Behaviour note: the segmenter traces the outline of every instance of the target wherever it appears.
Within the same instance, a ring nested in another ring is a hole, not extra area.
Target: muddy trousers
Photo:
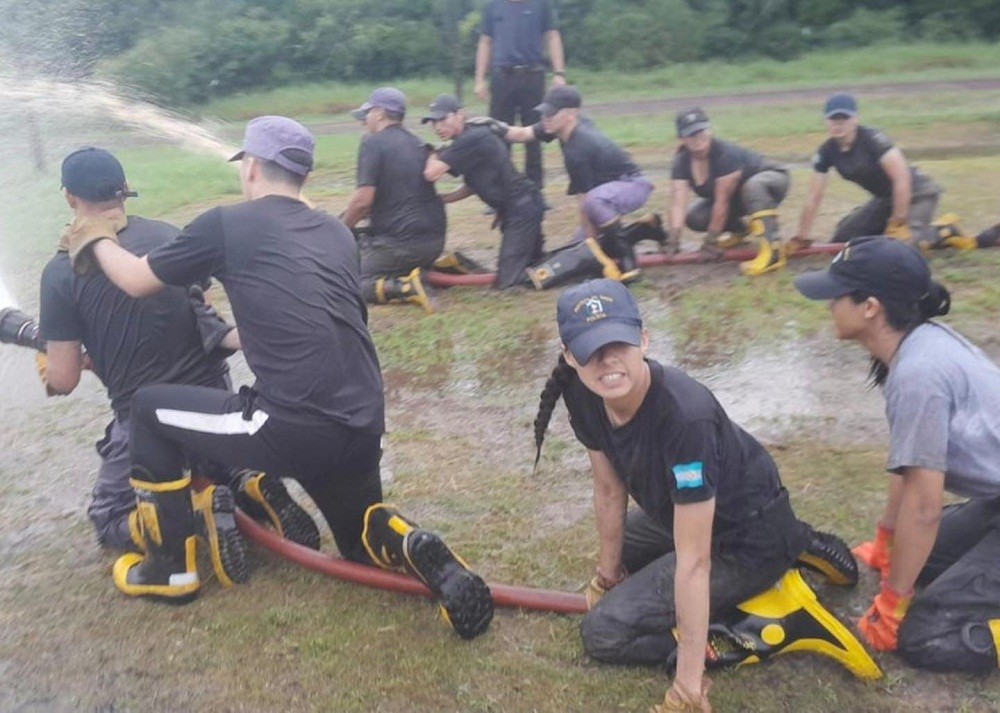
[[[674,585],[676,562],[672,532],[640,509],[628,512],[624,533],[623,563],[631,574],[628,578],[605,594],[593,609],[584,616],[580,627],[585,652],[596,660],[619,664],[665,665],[677,645],[672,630],[677,624]],[[710,621],[718,621],[739,604],[773,586],[794,564],[798,556],[807,546],[810,527],[796,520],[784,491],[775,502],[757,511],[738,531],[726,536],[723,543],[713,543],[710,580]]]
[[[1000,667],[1000,658],[988,624],[989,620],[1000,620],[1000,498],[976,498],[964,503],[945,507],[934,547],[917,583],[925,587],[915,597],[899,629],[899,653],[911,666],[941,671],[986,672]]]
[[[539,66],[534,68],[494,68],[491,75],[489,116],[513,125],[518,122],[523,126],[530,126],[540,121],[541,116],[535,109],[542,101],[545,90],[545,75],[544,68]],[[533,141],[524,145],[525,154],[524,173],[540,191],[543,185],[542,143]]]
[[[443,250],[445,243],[445,234],[421,236],[401,238],[397,236],[379,235],[367,235],[360,238],[358,243],[361,268],[361,283],[362,293],[366,301],[371,304],[378,303],[375,284],[380,278],[404,276],[415,268],[430,269]]]
[[[542,227],[544,212],[544,203],[540,193],[535,191],[516,198],[500,212],[500,224],[502,239],[499,251],[495,288],[505,289],[518,284],[528,284],[525,273],[525,269],[538,263],[543,255],[543,243],[544,239]]]
[[[180,478],[185,461],[204,459],[234,467],[254,469],[297,480],[319,508],[330,527],[340,553],[347,559],[366,563],[370,561],[361,542],[365,509],[383,499],[379,471],[381,434],[359,431],[336,423],[308,424],[286,422],[269,414],[265,405],[259,404],[253,391],[244,387],[237,395],[223,390],[189,386],[161,385],[145,387],[136,392],[132,407],[131,456],[134,468],[144,481],[165,482]]]
[[[936,230],[931,224],[939,201],[941,190],[937,184],[922,174],[916,174],[912,180],[912,195],[908,215],[908,224],[915,243],[935,244],[940,240]],[[846,242],[852,238],[871,235],[880,235],[884,233],[892,213],[892,197],[874,197],[866,203],[855,208],[839,221],[834,232],[832,242]]]
[[[743,221],[743,217],[764,210],[776,209],[787,195],[790,185],[790,177],[787,171],[774,169],[763,171],[749,178],[731,198],[724,232],[739,233],[745,232],[746,226]],[[714,203],[712,199],[699,199],[693,203],[687,213],[686,222],[687,227],[696,232],[707,232]]]

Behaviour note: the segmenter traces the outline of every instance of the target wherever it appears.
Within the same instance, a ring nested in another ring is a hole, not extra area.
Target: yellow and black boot
[[[776,210],[761,210],[749,216],[750,235],[758,241],[758,254],[754,259],[740,263],[740,271],[747,276],[757,276],[783,268],[787,263],[786,253],[779,234]]]
[[[818,653],[834,659],[859,678],[873,680],[880,678],[882,673],[855,636],[821,605],[796,568],[786,573],[774,587],[740,604],[725,621],[710,626],[706,668],[732,667],[756,663],[774,655],[802,651]]]
[[[735,248],[744,245],[750,236],[750,231],[746,224],[741,220],[742,225],[741,229],[728,232],[725,236],[718,239],[716,244],[721,250],[726,250]]]
[[[848,545],[840,538],[832,534],[813,530],[806,550],[798,556],[797,563],[825,577],[830,583],[840,586],[854,587],[858,582],[859,578],[858,564]]]
[[[621,281],[626,283],[638,279],[640,272],[637,265],[634,246],[627,238],[622,228],[620,220],[616,220],[600,227],[597,240],[604,253],[613,259],[620,269]]]
[[[131,596],[151,596],[179,603],[189,601],[197,595],[200,585],[196,562],[197,543],[190,491],[190,477],[185,477],[178,480],[166,482],[154,482],[132,478],[130,482],[137,496],[137,521],[144,549],[144,554],[130,552],[121,556],[113,565],[113,578],[116,586],[124,593]]]
[[[210,559],[219,582],[225,587],[230,587],[235,583],[244,583],[248,580],[249,572],[245,542],[235,522],[235,505],[232,491],[227,486],[217,485],[210,485],[199,492],[192,492],[192,505],[195,517],[196,532],[208,548]]]
[[[374,564],[386,569],[403,569],[423,581],[435,596],[444,618],[463,639],[471,639],[485,632],[492,620],[494,608],[491,592],[483,580],[469,569],[464,561],[452,552],[440,537],[419,527],[401,515],[394,506],[378,503],[366,509],[362,542]]]
[[[623,234],[628,243],[633,246],[639,242],[645,240],[655,241],[661,248],[666,245],[669,237],[663,226],[662,216],[658,213],[650,212],[624,227]]]
[[[959,222],[959,216],[955,213],[945,213],[931,223],[937,235],[937,241],[933,244],[925,246],[931,249],[949,247],[961,250],[972,250],[978,247],[977,237],[966,235]]]
[[[231,475],[230,482],[235,495],[236,505],[257,522],[269,522],[281,537],[314,550],[320,550],[320,532],[314,520],[291,496],[278,476],[242,468]]]
[[[428,314],[434,314],[434,308],[421,281],[421,271],[419,267],[413,269],[407,276],[403,276],[379,278],[375,284],[376,300],[379,304],[396,303],[410,303],[421,307]]]
[[[442,254],[434,263],[434,271],[456,275],[483,274],[489,271],[481,264],[458,251]]]
[[[526,269],[529,278],[537,290],[551,289],[574,281],[598,277],[603,277],[617,281],[623,281],[623,275],[616,262],[608,256],[594,238],[587,238],[581,242],[561,248],[553,252],[540,264]]]
[[[985,248],[996,247],[1000,242],[1000,224],[996,224],[978,234],[975,239],[978,248]]]

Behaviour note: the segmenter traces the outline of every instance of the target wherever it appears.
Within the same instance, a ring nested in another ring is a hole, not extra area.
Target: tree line
[[[480,13],[485,0],[35,0],[0,0],[0,61],[11,67],[73,77],[99,75],[124,83],[168,103],[192,104],[241,91],[309,81],[375,81],[402,77],[471,72]],[[820,0],[554,0],[570,66],[598,69],[640,70],[680,62],[760,56],[786,61],[812,49],[862,47],[882,42],[996,40],[1000,37],[1000,2],[993,0]]]

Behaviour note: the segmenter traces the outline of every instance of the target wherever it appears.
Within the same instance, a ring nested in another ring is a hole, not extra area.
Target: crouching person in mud
[[[580,227],[570,244],[550,254],[542,263],[527,272],[536,289],[547,289],[586,277],[602,275],[606,278],[627,282],[639,278],[634,247],[640,240],[650,239],[665,245],[667,237],[659,214],[649,214],[628,225],[623,225],[623,217],[645,205],[653,188],[629,155],[599,130],[590,119],[581,115],[582,98],[574,87],[558,86],[550,89],[537,109],[541,114],[542,120],[531,127],[514,127],[491,118],[475,118],[470,123],[484,124],[508,142],[526,143],[559,140],[570,182],[567,194],[579,197]]]
[[[711,392],[681,371],[644,358],[650,340],[633,295],[619,282],[599,278],[565,290],[558,299],[557,316],[563,352],[542,394],[534,431],[539,452],[555,403],[563,396],[576,437],[587,448],[594,479],[594,501],[599,548],[596,572],[586,591],[589,612],[579,626],[586,653],[607,663],[667,666],[675,670],[673,684],[658,710],[709,710],[707,668],[755,662],[786,650],[812,650],[834,657],[860,677],[875,678],[881,673],[854,637],[820,604],[795,567],[800,564],[815,568],[836,584],[854,585],[858,568],[845,544],[835,536],[817,532],[795,516],[773,460],[761,444],[731,421]],[[630,494],[639,508],[626,510]]]
[[[936,670],[986,672],[1000,666],[1000,369],[984,353],[946,325],[932,319],[949,313],[951,296],[943,286],[933,281],[927,264],[914,248],[878,235],[851,240],[826,271],[804,274],[795,279],[797,289],[809,299],[828,300],[836,337],[859,342],[871,354],[870,377],[884,392],[890,436],[888,498],[873,540],[856,548],[857,557],[882,574],[882,588],[858,626],[867,641],[879,651],[896,651],[912,666]],[[963,503],[943,506],[944,491],[970,498]]]
[[[367,326],[367,313],[360,289],[356,247],[350,231],[338,219],[308,207],[298,196],[313,165],[314,138],[301,124],[281,116],[256,118],[247,125],[243,148],[231,160],[239,160],[244,203],[212,209],[198,217],[174,239],[139,258],[117,244],[115,227],[122,215],[119,207],[76,225],[68,238],[72,260],[94,258],[110,280],[133,297],[155,294],[170,284],[188,284],[213,276],[222,282],[232,306],[246,360],[258,380],[238,393],[195,386],[160,385],[141,388],[133,399],[131,441],[134,486],[142,517],[159,535],[143,555],[126,555],[116,562],[113,581],[125,594],[185,600],[197,594],[200,582],[191,554],[194,531],[183,454],[187,452],[232,466],[261,469],[297,478],[324,515],[342,556],[354,561],[408,570],[430,587],[450,624],[464,638],[484,633],[494,612],[490,591],[435,534],[418,528],[381,499],[380,442],[384,427],[384,395],[377,355]]]
[[[144,526],[129,479],[133,469],[129,451],[133,393],[145,385],[161,383],[230,389],[226,356],[240,348],[238,333],[205,302],[201,286],[172,286],[149,298],[135,299],[122,292],[86,259],[71,260],[68,239],[83,225],[108,211],[115,213],[116,240],[131,254],[143,254],[172,240],[179,232],[172,225],[124,213],[125,199],[137,195],[129,190],[121,163],[108,151],[87,146],[67,156],[62,165],[62,185],[74,218],[41,276],[40,341],[32,346],[47,351],[39,354],[39,373],[50,396],[68,394],[76,388],[86,364],[107,388],[114,416],[97,448],[101,463],[88,512],[100,546],[139,553],[149,547],[150,530]],[[209,486],[191,498],[195,531],[207,545],[218,579],[225,585],[245,581],[247,574],[244,545],[233,518],[234,496],[226,484],[233,484],[244,507],[253,506],[251,494],[265,476],[259,472],[229,471],[209,463],[199,465],[202,472],[222,484]],[[279,481],[272,489],[283,490]]]

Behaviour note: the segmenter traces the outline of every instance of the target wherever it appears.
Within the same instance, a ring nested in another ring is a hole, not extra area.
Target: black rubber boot
[[[225,587],[229,587],[236,583],[245,583],[249,577],[249,569],[245,542],[235,522],[235,506],[233,493],[228,487],[220,485],[210,485],[200,492],[192,494],[192,504],[194,512],[196,532],[208,548],[210,559],[219,582]]]
[[[570,282],[602,276],[622,282],[622,275],[617,263],[603,251],[595,239],[587,239],[581,242],[564,247],[552,252],[542,263],[526,269],[526,273],[537,290],[544,290],[564,285]]]
[[[421,529],[401,515],[395,507],[378,502],[366,511],[362,542],[374,564],[387,569],[403,569],[423,581],[435,595],[443,617],[462,638],[471,639],[485,632],[492,619],[494,607],[489,588],[479,576],[469,570],[465,562],[452,552],[440,537],[426,530]]]
[[[658,213],[650,212],[623,228],[623,234],[628,243],[633,246],[639,242],[645,240],[655,241],[662,248],[667,244],[668,235],[663,226],[662,216]]]
[[[428,314],[434,314],[434,307],[422,283],[420,268],[415,268],[406,276],[388,277],[378,279],[375,286],[376,300],[379,304],[398,303],[410,303],[421,307]]]
[[[798,558],[798,563],[824,576],[831,584],[853,587],[859,582],[859,572],[857,562],[850,550],[849,546],[840,538],[832,534],[812,530],[808,547]]]
[[[262,472],[244,469],[235,472],[231,477],[236,503],[250,517],[260,522],[269,522],[277,532],[283,538],[314,550],[320,550],[320,532],[314,520],[290,495],[279,477]]]
[[[622,228],[620,221],[616,221],[601,227],[598,236],[598,242],[606,254],[616,261],[620,268],[623,283],[638,276],[639,272],[636,261],[634,247],[627,238]]]
[[[142,481],[134,478],[130,481],[137,495],[137,518],[144,549],[144,554],[130,552],[119,557],[113,568],[113,578],[116,586],[124,593],[131,596],[151,596],[178,603],[190,601],[197,595],[200,585],[196,562],[197,543],[190,491],[190,477],[167,482]]]

